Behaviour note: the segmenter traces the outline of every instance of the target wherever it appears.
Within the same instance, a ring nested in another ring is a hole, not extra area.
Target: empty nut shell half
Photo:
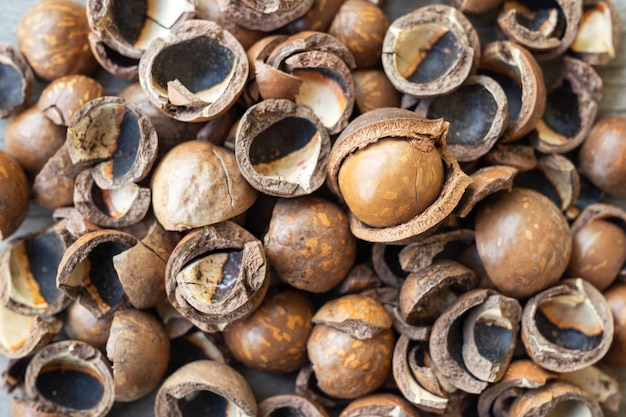
[[[326,179],[326,165],[331,146],[329,136],[325,127],[309,107],[300,105],[288,100],[265,100],[247,109],[242,117],[238,127],[235,145],[235,155],[242,174],[253,187],[264,193],[281,197],[293,197],[311,193],[320,187]]]
[[[517,169],[511,166],[501,165],[493,165],[479,169],[470,175],[473,181],[466,191],[456,210],[456,214],[461,218],[467,217],[472,211],[476,204],[477,204],[489,195],[504,190],[510,191],[513,186],[513,180],[518,171]]]
[[[162,0],[143,0],[128,2],[122,2],[99,0],[89,0],[87,6],[87,17],[92,33],[120,54],[130,58],[139,59],[154,39],[166,36],[174,25],[190,18],[195,13],[195,2],[191,0],[174,1]]]
[[[114,257],[136,245],[137,239],[129,234],[114,230],[100,230],[82,235],[66,251],[59,265],[57,276],[57,286],[71,297],[76,298],[98,318],[111,313],[128,303],[127,298],[119,278],[119,273],[114,264]]]
[[[537,150],[544,153],[563,153],[568,152],[580,145],[587,136],[595,121],[598,108],[598,103],[602,98],[602,79],[592,67],[580,60],[569,57],[564,57],[560,70],[559,77],[548,91],[546,106],[543,116],[535,128],[536,133],[531,134],[531,141]]]
[[[260,2],[252,0],[218,0],[219,7],[227,18],[246,28],[269,32],[289,23],[304,15],[309,9],[313,3],[313,0],[275,0],[268,2]]]
[[[488,76],[496,80],[501,86],[507,97],[509,115],[508,119],[509,123],[500,140],[502,142],[510,142],[521,138],[531,131],[541,119],[546,103],[546,89],[544,84],[543,73],[536,60],[529,51],[520,46],[508,41],[495,41],[484,46],[482,57],[479,67],[479,74]]]
[[[39,233],[21,237],[11,241],[5,246],[0,257],[0,297],[5,307],[20,314],[33,316],[37,315],[50,316],[59,312],[66,308],[72,300],[67,295],[57,289],[56,284],[56,272],[65,251],[74,239],[65,230],[66,222],[62,221]]]
[[[403,398],[397,395],[386,393],[369,395],[353,401],[341,412],[340,417],[357,417],[372,416],[389,417],[393,416],[402,417],[420,417],[421,415]]]
[[[562,415],[572,415],[581,414],[593,417],[602,417],[604,414],[598,402],[594,399],[586,392],[574,385],[566,382],[558,381],[552,381],[544,386],[533,390],[529,390],[514,400],[509,411],[508,416],[513,417],[538,416],[545,416],[556,415],[563,413]]]
[[[394,287],[400,288],[410,272],[403,270],[399,260],[399,255],[404,246],[398,245],[389,245],[381,243],[373,243],[372,248],[371,257],[373,269],[384,284]]]
[[[76,113],[68,126],[67,141],[70,158],[75,165],[95,165],[92,174],[97,185],[103,189],[115,189],[127,184],[139,181],[147,176],[156,158],[158,142],[156,132],[149,118],[135,105],[117,97],[108,96],[91,100]]]
[[[356,66],[355,58],[347,47],[343,43],[333,36],[326,33],[315,31],[305,31],[293,35],[284,40],[281,44],[277,45],[266,59],[266,63],[278,69],[282,69],[284,64],[285,60],[292,56],[305,52],[309,52],[316,51],[329,53],[335,55],[347,65],[350,70],[353,70]]]
[[[228,325],[251,314],[263,300],[269,284],[269,270],[262,245],[255,237],[244,229],[231,222],[223,222],[212,226],[206,226],[189,233],[180,241],[170,256],[166,268],[166,292],[171,304],[183,315],[204,331],[213,332],[224,330]]]
[[[513,41],[531,50],[536,51],[537,60],[547,60],[555,58],[563,54],[570,47],[576,36],[582,15],[582,2],[577,0],[556,0],[552,2],[529,4],[523,4],[510,0],[506,0],[497,20],[500,29]]]
[[[171,117],[181,121],[192,122],[206,121],[217,117],[227,111],[233,105],[244,89],[248,75],[249,67],[245,51],[241,45],[232,34],[212,21],[188,20],[179,25],[165,38],[158,38],[152,42],[140,61],[139,78],[142,87],[153,104]]]
[[[137,223],[143,219],[149,210],[151,201],[151,193],[149,188],[142,187],[132,182],[115,189],[102,189],[96,183],[92,174],[93,169],[86,169],[80,173],[76,179],[74,191],[74,205],[84,219],[104,228],[121,228]]]
[[[75,180],[78,175],[85,167],[73,165],[70,155],[69,148],[66,141],[61,147],[46,163],[34,179],[33,188],[33,197],[36,202],[43,207],[52,210],[65,206],[69,206],[73,204],[73,200]]]
[[[350,208],[350,226],[353,234],[358,238],[373,242],[400,243],[432,231],[453,211],[471,180],[459,167],[457,162],[445,150],[445,139],[449,124],[442,120],[424,120],[411,111],[393,108],[383,108],[363,114],[350,123],[333,145],[327,167],[327,182],[332,192]],[[371,226],[359,218],[364,216],[369,223],[381,224],[381,226]],[[410,158],[405,153],[412,152],[420,157]],[[342,169],[350,159],[354,163],[346,169]],[[346,189],[349,193],[351,201],[346,201]],[[396,163],[404,154],[403,164]]]
[[[447,149],[459,162],[474,161],[488,152],[507,127],[508,123],[508,107],[506,95],[498,83],[489,77],[477,75],[471,76],[456,90],[449,94],[425,100],[421,100],[415,111],[419,115],[428,119],[435,119],[442,118],[451,123],[446,139]]]
[[[206,412],[212,415],[235,415],[243,417],[257,417],[257,404],[252,391],[245,379],[236,370],[225,364],[216,361],[200,360],[184,365],[167,378],[157,393],[154,409],[155,417],[166,417],[174,415],[185,415],[193,410],[224,410],[217,412]]]
[[[258,417],[271,417],[284,414],[295,416],[306,417],[328,417],[329,415],[325,409],[319,404],[302,396],[294,394],[282,394],[269,397],[260,402],[258,406]]]
[[[121,54],[109,46],[104,42],[94,33],[90,31],[88,38],[89,46],[96,60],[105,70],[114,75],[130,80],[136,81],[139,77],[139,59],[130,58]]]
[[[489,11],[494,9],[500,5],[503,0],[446,0],[446,3],[458,8],[461,12],[469,14],[481,14]]]
[[[10,310],[4,306],[0,306],[0,319],[4,324],[0,329],[0,353],[9,358],[22,358],[31,355],[38,350],[49,343],[52,339],[61,330],[63,323],[59,317],[55,316],[48,317],[42,316],[23,315]]]
[[[613,336],[614,325],[611,310],[604,296],[591,284],[579,278],[560,280],[560,284],[547,289],[533,297],[525,305],[522,317],[522,341],[530,357],[542,367],[557,372],[567,372],[581,369],[600,360],[609,350]]]
[[[477,33],[469,20],[457,9],[444,5],[430,5],[418,9],[395,20],[388,29],[383,44],[382,61],[385,72],[394,86],[401,92],[420,98],[432,97],[446,94],[457,89],[475,69],[480,57],[480,45]]]
[[[605,65],[614,59],[617,53],[621,37],[622,24],[619,11],[612,0],[583,0],[583,13],[576,37],[570,48],[576,57],[591,65],[598,66]]]
[[[441,259],[456,259],[458,255],[474,243],[474,231],[470,229],[460,229],[445,231],[431,235],[417,242],[406,245],[400,252],[398,258],[401,266],[403,270],[413,272],[419,272]]]
[[[114,385],[110,365],[102,353],[95,348],[83,342],[67,340],[48,345],[39,351],[33,358],[27,368],[26,375],[25,389],[27,396],[47,406],[63,415],[74,417],[84,416],[93,417],[101,417],[106,415],[113,406],[114,398]]]
[[[28,102],[32,93],[34,78],[33,73],[25,59],[18,50],[14,49],[11,45],[0,43],[0,119],[7,117],[20,111]]]

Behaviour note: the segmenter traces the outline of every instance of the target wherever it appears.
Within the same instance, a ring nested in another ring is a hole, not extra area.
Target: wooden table
[[[604,99],[600,104],[599,117],[610,115],[626,115],[626,32],[623,32],[617,59],[608,65],[597,69],[604,82]],[[17,45],[16,33],[19,20],[24,11],[40,0],[0,0],[0,42]],[[243,369],[242,370],[254,388],[258,401],[274,394],[292,392],[294,375],[281,376],[269,375]],[[138,402],[130,404],[116,404],[109,415],[121,417],[147,417],[153,415],[152,407],[154,392],[152,394]],[[50,212],[34,204],[30,205],[27,219],[14,236],[17,236],[41,230],[51,222]],[[419,0],[388,0],[387,9],[392,20],[403,14],[423,5],[437,3],[439,1]],[[130,82],[119,78],[100,70],[95,76],[103,85],[109,95],[115,95]],[[487,19],[473,18],[482,40],[492,39],[493,27],[485,23]],[[0,417],[10,417],[10,396],[0,389]],[[626,29],[626,0],[614,0],[617,5]],[[35,103],[45,83],[36,81],[35,92],[31,101]],[[4,128],[7,120],[0,120],[0,147],[4,148]],[[618,370],[624,389],[626,394],[626,370]],[[622,411],[615,416],[626,416],[626,401],[622,401]],[[0,355],[0,368],[4,367],[7,360]],[[0,242],[0,249],[4,246]]]

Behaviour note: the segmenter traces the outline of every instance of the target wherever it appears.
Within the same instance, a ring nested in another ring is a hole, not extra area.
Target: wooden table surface
[[[608,65],[597,69],[604,82],[604,96],[599,109],[599,117],[610,115],[626,115],[626,32],[622,32],[622,39],[616,59]],[[17,45],[16,33],[19,20],[24,11],[40,0],[0,0],[0,41],[8,44]],[[270,376],[257,372],[242,370],[250,381],[258,400],[262,399],[274,394],[292,392],[293,388],[293,375],[281,376]],[[116,404],[109,415],[121,417],[144,417],[153,416],[152,406],[154,393],[138,402],[130,404]],[[51,222],[50,212],[34,204],[31,204],[27,219],[14,236],[17,236],[41,230]],[[440,2],[429,0],[387,0],[387,10],[392,20],[420,6]],[[130,82],[113,76],[100,69],[95,76],[103,85],[109,95],[115,95]],[[492,39],[493,28],[485,23],[485,19],[473,19],[482,40]],[[10,417],[10,396],[0,389],[0,417]],[[614,0],[619,10],[626,29],[626,0]],[[46,85],[41,81],[36,81],[35,92],[31,101],[35,103],[41,90]],[[7,120],[0,120],[0,148],[4,148],[4,130]],[[626,370],[617,370],[621,380],[626,394]],[[621,411],[615,416],[626,416],[626,401],[622,401]],[[0,369],[4,367],[7,360],[0,355]],[[0,250],[4,244],[0,241]],[[617,201],[623,205],[624,201]],[[86,0],[80,0],[83,4]]]

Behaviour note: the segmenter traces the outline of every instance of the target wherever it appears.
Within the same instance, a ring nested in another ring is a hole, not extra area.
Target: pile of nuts
[[[136,401],[153,393],[155,416],[478,416],[482,417],[595,416],[619,412],[622,392],[610,366],[626,366],[626,212],[603,197],[626,197],[626,118],[596,118],[603,82],[594,68],[615,59],[622,29],[613,0],[455,0],[419,7],[391,22],[384,11],[394,0],[134,0],[88,0],[86,6],[67,0],[43,0],[26,11],[19,24],[17,48],[0,43],[0,117],[11,117],[5,131],[5,150],[0,152],[0,240],[8,239],[25,219],[30,200],[51,211],[55,224],[38,233],[9,239],[0,255],[0,353],[11,359],[1,375],[6,391],[16,391],[12,405],[13,416],[105,416],[118,404]],[[292,392],[257,401],[244,369],[292,375]],[[97,69],[131,81],[118,96],[109,96],[93,75]],[[470,19],[494,17],[496,40],[482,43]],[[50,82],[31,106],[34,77]],[[547,62],[558,71],[550,82],[541,67]]]

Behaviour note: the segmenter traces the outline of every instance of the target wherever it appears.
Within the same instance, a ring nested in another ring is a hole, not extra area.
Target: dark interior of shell
[[[7,63],[0,62],[0,109],[10,109],[21,104],[24,99],[23,92],[23,77],[16,67]]]
[[[242,264],[243,251],[236,249],[221,249],[203,254],[186,265],[177,276],[178,283],[185,288],[185,292],[190,296],[199,301],[215,303],[222,301],[231,293],[237,282]],[[193,304],[192,299],[188,301]]]
[[[236,407],[235,405],[228,401],[223,397],[210,391],[204,390],[198,390],[178,400],[178,407],[180,411],[180,415],[184,417],[218,417],[234,415],[231,409]]]
[[[498,106],[492,94],[483,86],[479,84],[468,84],[461,87],[451,94],[433,99],[429,107],[427,117],[431,119],[443,118],[451,123],[446,140],[448,144],[469,145],[476,142],[481,142],[489,131],[498,110]]]
[[[76,410],[88,410],[93,408],[98,405],[104,394],[104,388],[101,380],[91,368],[78,366],[74,364],[69,364],[60,361],[44,365],[36,379],[36,386],[41,395],[51,402],[66,408]]]
[[[57,300],[61,294],[56,285],[56,273],[60,262],[63,256],[65,248],[64,243],[58,233],[52,231],[41,235],[23,240],[23,248],[28,260],[28,266],[38,288],[39,294],[48,305]]]
[[[488,76],[494,79],[502,87],[507,99],[509,121],[515,121],[518,117],[520,113],[522,105],[522,88],[519,79],[514,79],[502,73],[489,70],[482,69],[478,71],[479,74]]]
[[[273,410],[265,416],[268,417],[305,417],[305,414],[303,412],[296,408],[290,407],[282,407]]]
[[[578,102],[578,96],[572,91],[570,83],[565,79],[562,86],[549,93],[547,97],[546,107],[543,116],[543,120],[547,126],[555,132],[567,138],[575,137],[581,129],[582,122],[580,118]]]
[[[321,143],[320,135],[313,123],[306,119],[295,117],[289,117],[281,120],[273,124],[256,136],[251,143],[249,153],[250,161],[256,172],[265,177],[277,177],[289,182],[295,182],[306,181],[312,174],[317,164]]]
[[[93,297],[110,307],[116,306],[123,301],[125,293],[118,277],[118,273],[113,264],[113,257],[129,249],[127,245],[117,242],[104,242],[97,246],[89,253],[88,258],[90,266],[89,271],[89,279],[96,293],[92,293]]]
[[[566,24],[561,7],[555,0],[530,0],[523,3],[528,12],[516,14],[516,19],[519,24],[529,29],[530,31],[543,33],[547,37],[562,38]]]
[[[511,329],[507,325],[494,320],[479,318],[474,325],[474,339],[478,342],[476,346],[480,355],[494,364],[499,364],[511,346],[514,335]]]

